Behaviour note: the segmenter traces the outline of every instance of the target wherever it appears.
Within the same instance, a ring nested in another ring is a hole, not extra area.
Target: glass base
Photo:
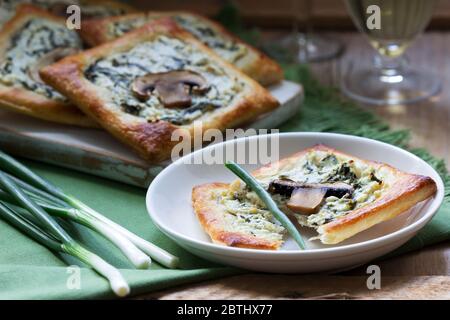
[[[300,63],[312,62],[316,62],[331,59],[339,55],[343,49],[343,44],[339,41],[333,38],[311,34],[307,35],[302,33],[287,36],[281,41],[281,45],[292,52],[293,60]]]
[[[349,71],[341,80],[341,88],[344,93],[351,98],[364,103],[379,105],[395,105],[413,103],[429,98],[439,93],[441,89],[441,81],[436,76],[425,70],[418,70],[407,67],[403,68],[400,73],[392,74],[386,73],[374,67],[371,69],[368,68],[356,69],[351,65]]]

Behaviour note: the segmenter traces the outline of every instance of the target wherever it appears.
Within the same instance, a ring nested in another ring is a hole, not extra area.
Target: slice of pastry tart
[[[315,229],[319,235],[312,239],[318,239],[325,244],[336,244],[377,224],[395,217],[411,208],[418,203],[434,195],[437,187],[434,181],[429,177],[405,173],[386,164],[360,159],[322,145],[317,145],[274,163],[263,167],[252,173],[261,185],[270,193],[280,209],[300,225]],[[194,188],[192,194],[192,202],[195,213],[204,229],[214,242],[230,246],[261,249],[278,249],[282,244],[286,233],[283,227],[278,224],[256,195],[239,179],[230,184],[220,183],[203,184]]]
[[[140,27],[149,22],[162,17],[170,17],[186,30],[193,34],[193,35],[220,56],[263,85],[269,85],[277,83],[283,79],[283,73],[281,67],[274,61],[258,50],[240,40],[230,33],[221,25],[205,17],[189,12],[175,11],[177,12],[153,12],[132,14],[121,16],[90,20],[84,23],[80,31],[81,36],[89,45],[93,46],[107,42],[117,38],[136,28]]]
[[[169,158],[172,148],[180,141],[172,139],[172,134],[178,129],[192,137],[194,133],[194,121],[201,122],[203,130],[212,128],[222,130],[246,123],[260,115],[276,108],[280,104],[264,88],[218,56],[186,31],[180,28],[171,19],[162,19],[146,25],[116,40],[67,58],[41,70],[40,76],[49,84],[67,96],[85,112],[120,140],[132,147],[145,159],[151,162],[158,162]]]
[[[43,82],[39,75],[39,69],[68,55],[73,54],[81,49],[81,41],[76,32],[66,28],[64,20],[50,14],[45,10],[29,5],[21,5],[18,10],[16,15],[4,25],[0,32],[0,107],[42,119],[61,123],[92,127],[96,124],[81,112],[77,107],[70,103],[65,97]]]

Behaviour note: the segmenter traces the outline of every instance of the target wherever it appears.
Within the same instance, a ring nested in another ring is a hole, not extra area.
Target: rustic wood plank
[[[237,299],[450,299],[450,276],[391,277],[383,277],[381,281],[381,288],[372,290],[367,289],[367,276],[358,277],[338,276],[315,276],[311,275],[301,276],[265,275],[256,275],[255,274],[225,278],[220,281],[210,281],[190,286],[181,287],[176,290],[169,290],[156,293],[148,296],[154,299],[194,299],[203,300],[226,299],[232,300]]]

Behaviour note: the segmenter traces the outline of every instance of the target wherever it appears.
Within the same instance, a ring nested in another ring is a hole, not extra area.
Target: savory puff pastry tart
[[[398,170],[386,164],[360,159],[322,145],[317,145],[274,163],[263,167],[253,172],[254,177],[269,191],[281,210],[287,214],[300,225],[315,229],[321,242],[325,244],[336,244],[379,223],[393,218],[436,193],[436,183],[429,177],[411,174]],[[214,242],[229,246],[262,249],[277,249],[283,244],[286,234],[285,230],[273,217],[256,195],[240,179],[230,184],[220,183],[211,183],[198,186],[193,189],[192,200],[194,210],[202,226]]]
[[[40,76],[52,86],[68,97],[84,111],[120,140],[132,147],[145,159],[151,162],[159,162],[170,157],[171,150],[178,142],[171,139],[172,133],[179,128],[194,135],[194,120],[201,121],[203,130],[214,128],[222,130],[246,123],[260,115],[275,108],[280,104],[264,88],[218,56],[190,34],[169,19],[162,19],[146,25],[116,40],[67,58],[41,70]]]
[[[81,49],[81,40],[76,32],[66,28],[64,20],[50,14],[45,10],[29,5],[23,5],[18,8],[17,14],[3,26],[0,32],[0,107],[42,119],[61,123],[92,127],[96,124],[81,112],[77,107],[67,101],[65,97],[43,82],[38,73],[40,68],[68,55],[72,54]]]
[[[117,38],[136,28],[140,27],[149,22],[162,17],[170,17],[186,30],[193,34],[193,35],[220,56],[260,83],[265,86],[277,83],[283,79],[283,73],[281,67],[274,61],[258,50],[243,42],[230,33],[221,25],[205,17],[189,12],[176,11],[174,12],[153,12],[133,14],[86,21],[80,31],[81,36],[89,45],[93,46],[107,42]]]

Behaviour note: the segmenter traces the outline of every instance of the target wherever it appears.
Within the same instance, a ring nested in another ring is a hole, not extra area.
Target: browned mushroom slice
[[[192,71],[185,71],[173,71],[158,73],[148,74],[138,77],[133,81],[131,89],[140,100],[146,100],[156,91],[164,107],[169,108],[186,108],[191,106],[191,92],[199,94],[204,93],[209,89],[209,87],[204,77],[199,74]]]
[[[354,191],[354,188],[350,185],[346,183],[340,182],[334,182],[336,183],[331,183],[321,184],[317,185],[319,186],[326,189],[326,196],[335,196],[341,199],[344,195],[349,194],[347,195],[352,195]]]
[[[59,47],[61,48],[56,48],[50,51],[39,58],[28,70],[28,74],[32,80],[43,83],[43,82],[39,74],[39,70],[46,66],[47,66],[56,62],[67,56],[77,53],[80,50],[76,48],[71,48],[65,47],[67,48]]]
[[[327,191],[323,188],[299,188],[294,190],[289,201],[288,200],[287,206],[289,209],[297,213],[306,214],[312,214],[316,212],[324,199]]]
[[[304,185],[304,184],[299,183],[289,179],[277,179],[272,181],[271,181],[269,185],[268,191],[273,194],[278,194],[286,196],[291,196],[292,193],[295,189],[300,187]]]
[[[324,189],[326,192],[325,196],[335,196],[340,198],[347,194],[351,195],[355,189],[352,186],[345,183],[340,182],[332,183],[299,183],[289,179],[276,179],[269,184],[269,192],[287,196],[291,196],[294,191],[300,188],[305,189],[309,188],[318,189]]]

